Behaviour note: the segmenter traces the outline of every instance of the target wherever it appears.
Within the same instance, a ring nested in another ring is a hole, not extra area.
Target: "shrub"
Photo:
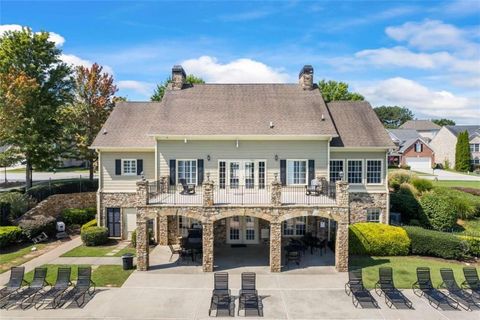
[[[412,175],[409,171],[403,170],[395,170],[388,175],[389,186],[394,189],[399,190],[394,188],[394,185],[399,186],[403,183],[408,183],[412,177]]]
[[[10,205],[10,209],[9,220],[13,221],[25,213],[31,208],[35,205],[35,201],[27,195],[17,192],[4,192],[0,194],[0,202],[7,203]]]
[[[85,245],[88,246],[96,246],[104,244],[108,241],[108,229],[104,227],[90,227],[81,231],[81,238]]]
[[[409,165],[403,164],[399,167],[402,169],[406,170],[410,170],[411,168]]]
[[[404,227],[411,241],[411,254],[436,257],[448,259],[461,259],[468,255],[464,244],[460,238],[450,233],[424,229],[419,227],[407,226],[409,227]]]
[[[4,248],[16,242],[21,239],[22,233],[21,229],[19,227],[15,226],[7,226],[3,227],[0,227],[0,248]]]
[[[69,180],[55,180],[48,183],[44,183],[36,185],[26,191],[27,194],[34,198],[39,202],[45,199],[49,196],[55,194],[64,194],[82,192],[90,192],[97,191],[98,187],[98,180],[91,181],[88,179],[73,179]]]
[[[399,190],[397,191],[405,193],[409,193],[416,197],[419,193],[419,192],[415,186],[414,186],[410,183],[405,182],[401,184],[400,183]]]
[[[456,225],[457,217],[454,207],[451,204],[450,198],[448,196],[431,192],[422,196],[420,200],[420,204],[424,214],[427,216],[430,225],[436,230],[444,231],[452,228]]]
[[[82,225],[81,230],[81,232],[86,229],[97,226],[97,220],[95,219],[92,220]]]
[[[428,221],[421,211],[420,205],[417,199],[410,189],[406,188],[402,188],[397,192],[390,194],[390,203],[392,207],[391,210],[395,212],[400,212],[402,216],[402,221],[407,222],[413,219],[419,220],[423,224],[428,224]]]
[[[479,237],[467,236],[459,236],[459,238],[465,241],[466,241],[468,248],[468,254],[474,257],[480,257],[480,239]]]
[[[433,187],[433,185],[431,181],[429,180],[416,177],[415,177],[411,179],[411,184],[421,193],[428,191],[430,191]]]
[[[137,241],[136,234],[136,230],[137,232],[136,228],[132,233],[131,238],[131,243],[133,247],[136,247],[136,239]]]
[[[452,208],[455,210],[457,218],[464,219],[470,219],[476,216],[480,216],[480,197],[461,191],[446,187],[438,187],[434,188],[434,193],[443,195],[449,198]]]
[[[70,209],[65,209],[61,214],[61,219],[68,225],[82,225],[90,221],[95,218],[96,214],[96,209],[94,208],[77,209],[73,208],[68,208]]]
[[[23,234],[29,239],[35,237],[44,232],[49,236],[55,235],[56,231],[56,219],[50,216],[37,215],[39,216],[32,216],[27,219],[23,219],[19,222],[19,226],[22,230]]]
[[[357,223],[349,227],[349,239],[350,252],[353,254],[363,254],[385,256],[407,255],[409,252],[410,241],[405,230],[400,227],[396,227],[378,223]]]

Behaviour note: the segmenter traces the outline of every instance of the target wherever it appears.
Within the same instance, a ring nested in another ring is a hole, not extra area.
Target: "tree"
[[[81,66],[76,69],[75,78],[75,98],[72,104],[65,106],[62,110],[62,119],[66,119],[65,124],[65,129],[67,138],[67,144],[75,144],[76,158],[88,161],[89,166],[89,178],[93,181],[94,164],[97,160],[97,154],[95,150],[89,149],[90,146],[114,107],[115,103],[114,93],[119,89],[113,84],[113,77],[107,73],[102,73],[103,67],[95,63],[89,68]]]
[[[72,97],[73,80],[71,76],[71,69],[60,60],[61,50],[55,47],[55,43],[49,40],[48,32],[34,33],[29,28],[24,28],[20,31],[7,31],[0,39],[0,77],[14,83],[3,83],[1,93],[0,112],[2,116],[2,125],[0,131],[0,141],[15,146],[26,159],[26,185],[28,189],[32,184],[32,169],[48,169],[56,164],[59,152],[57,142],[61,129],[57,116],[59,107],[70,101]],[[16,97],[11,96],[16,91],[21,95]]]
[[[172,81],[170,77],[169,77],[161,84],[157,84],[157,86],[155,89],[153,94],[150,99],[152,101],[156,101],[160,102],[161,101],[170,82]],[[186,77],[186,81],[184,81],[188,84],[204,84],[205,82],[203,79],[190,74]]]
[[[468,131],[460,132],[457,138],[455,157],[455,170],[464,172],[469,171],[470,167],[470,157],[469,136]]]
[[[4,173],[4,180],[6,184],[8,182],[7,175],[7,167],[13,166],[17,163],[23,158],[16,147],[10,146],[10,147],[5,150],[5,151],[0,153],[0,167],[4,167],[5,168]]]
[[[343,82],[339,82],[332,80],[327,81],[322,79],[319,83],[319,87],[325,102],[335,101],[342,100],[348,100],[361,101],[365,99],[360,93],[351,92],[348,90],[349,86],[348,84]]]
[[[440,126],[454,125],[456,124],[455,121],[449,119],[443,118],[441,119],[432,119],[431,121],[436,124]]]
[[[414,115],[412,111],[405,107],[395,106],[382,106],[374,108],[374,110],[378,117],[383,124],[385,128],[393,129],[397,128],[407,121],[409,120],[413,120]]]

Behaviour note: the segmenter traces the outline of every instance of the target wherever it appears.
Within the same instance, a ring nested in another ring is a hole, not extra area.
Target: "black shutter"
[[[286,160],[280,160],[280,181],[283,186],[287,185],[286,184],[287,177],[286,168]]]
[[[143,159],[137,159],[137,175],[142,175],[143,169]]]
[[[115,162],[115,175],[121,175],[121,159],[116,159]]]
[[[314,178],[315,180],[315,160],[308,160],[308,185],[311,185],[311,182]]]
[[[199,159],[197,160],[198,180],[197,185],[201,185],[203,184],[204,176],[204,161],[203,159]]]
[[[171,159],[169,162],[170,172],[170,185],[175,185],[176,183],[176,161],[175,159]]]

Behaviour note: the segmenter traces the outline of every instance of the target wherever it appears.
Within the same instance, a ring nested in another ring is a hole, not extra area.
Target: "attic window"
[[[423,147],[422,143],[418,141],[417,143],[416,141],[415,148],[415,152],[419,153],[422,152],[423,148]]]

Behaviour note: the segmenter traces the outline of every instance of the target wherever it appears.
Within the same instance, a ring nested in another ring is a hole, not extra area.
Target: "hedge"
[[[470,219],[476,216],[480,216],[480,197],[473,195],[469,193],[454,189],[446,187],[436,187],[433,192],[437,194],[441,194],[447,196],[450,200],[451,204],[454,209],[456,213],[457,218],[464,219]]]
[[[92,220],[82,225],[81,230],[81,232],[89,228],[97,226],[97,220],[95,219]]]
[[[0,227],[0,248],[4,248],[10,245],[15,243],[20,240],[22,235],[22,231],[19,227],[15,226],[6,226],[4,227]]]
[[[96,214],[96,209],[94,208],[86,208],[82,209],[69,208],[65,210],[61,213],[60,217],[66,224],[67,225],[82,225],[90,221],[95,218]]]
[[[19,222],[19,226],[22,230],[22,232],[28,239],[32,239],[32,238],[37,236],[44,232],[49,236],[54,236],[56,232],[56,221],[55,217],[38,215],[30,218],[31,219],[23,219]]]
[[[474,257],[480,257],[480,237],[466,236],[459,236],[459,238],[465,241],[468,245],[468,254]]]
[[[26,194],[34,198],[39,202],[54,194],[63,194],[83,192],[93,192],[98,190],[98,180],[96,179],[92,181],[88,179],[72,179],[68,180],[53,180],[48,183],[43,183],[35,185],[26,191]]]
[[[455,208],[452,204],[451,199],[449,196],[432,192],[424,194],[420,200],[420,204],[423,212],[427,217],[430,225],[436,230],[444,231],[452,228],[456,225],[457,217]]]
[[[433,183],[429,180],[421,178],[415,177],[411,179],[410,183],[421,193],[428,191],[430,191],[432,188],[433,190]]]
[[[108,229],[104,227],[90,227],[81,231],[81,238],[85,245],[88,246],[96,246],[104,244],[108,241]]]
[[[427,224],[428,222],[425,216],[422,214],[419,202],[413,193],[405,188],[403,188],[399,191],[390,194],[390,198],[391,210],[394,212],[400,212],[402,216],[402,220],[404,223],[408,222],[413,219],[419,220],[423,224]]]
[[[464,259],[468,254],[468,248],[464,241],[458,237],[450,233],[424,229],[420,227],[406,226],[404,228],[411,242],[411,253],[415,255],[432,256],[447,259]]]
[[[400,227],[393,226],[377,223],[357,223],[349,226],[349,245],[350,253],[363,255],[365,254],[370,255],[387,256],[408,255],[409,251],[410,241],[405,230]]]

